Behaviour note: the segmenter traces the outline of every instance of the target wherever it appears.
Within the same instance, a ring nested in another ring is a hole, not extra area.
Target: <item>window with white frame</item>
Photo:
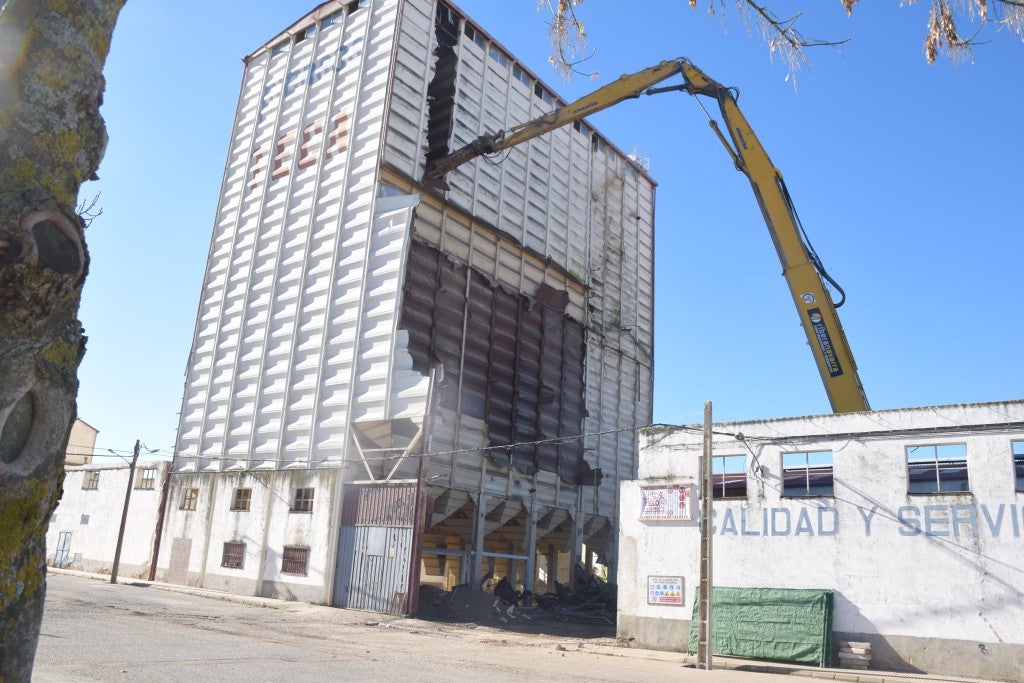
[[[231,507],[231,511],[250,511],[252,488],[235,488],[233,495]]]
[[[908,477],[908,493],[944,493],[969,491],[968,472],[965,443],[910,446],[906,447]]]
[[[496,46],[492,45],[489,51],[489,56],[500,65],[507,68],[509,66],[510,62],[509,58],[498,48]]]
[[[783,483],[782,496],[787,497],[810,496],[830,496],[834,495],[833,474],[833,455],[831,451],[808,451],[802,452],[782,453],[782,475]]]
[[[86,472],[83,480],[82,489],[85,490],[97,490],[100,476],[100,472],[96,470],[91,470]]]
[[[469,39],[479,47],[481,48],[485,48],[485,38],[469,24],[465,22],[464,27],[464,33],[468,39]]]
[[[291,512],[312,512],[315,488],[296,488],[294,494]]]
[[[746,474],[746,455],[741,455],[712,456],[712,499],[727,499],[746,498],[747,487]]]
[[[1018,492],[1024,492],[1024,441],[1012,441],[1011,446],[1015,478],[1015,490]]]
[[[180,510],[193,511],[197,509],[198,493],[198,488],[189,488],[184,491]]]
[[[155,488],[156,473],[157,469],[153,467],[147,467],[141,469],[136,476],[135,488],[142,490],[151,490]]]
[[[344,22],[344,10],[339,10],[321,19],[321,26],[328,27],[326,26],[340,25]]]

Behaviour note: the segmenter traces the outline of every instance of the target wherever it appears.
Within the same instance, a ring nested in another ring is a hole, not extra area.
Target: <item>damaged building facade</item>
[[[825,660],[846,665],[838,650],[842,642],[868,643],[864,664],[876,669],[1018,681],[1024,666],[1024,443],[1024,400],[714,424],[712,445],[713,513],[712,535],[713,583],[716,588],[831,593],[832,606]],[[640,647],[680,651],[694,646],[693,603],[699,584],[700,534],[697,507],[704,436],[700,427],[664,426],[642,430],[638,480],[622,483],[617,635],[635,639]],[[765,633],[786,635],[769,644],[777,652],[796,653],[799,641],[793,637],[795,607],[775,610],[762,604],[747,611],[746,623],[713,617],[714,645],[734,654],[762,647]]]
[[[450,588],[492,574],[540,592],[571,580],[571,566],[598,557],[615,571],[618,483],[636,476],[636,426],[650,423],[653,343],[653,182],[644,170],[584,122],[514,148],[498,165],[482,159],[449,174],[445,193],[422,185],[425,165],[479,136],[541,115],[563,104],[553,91],[456,7],[436,0],[325,2],[247,58],[189,360],[157,577],[163,580],[236,592],[383,611],[410,609],[419,582]]]

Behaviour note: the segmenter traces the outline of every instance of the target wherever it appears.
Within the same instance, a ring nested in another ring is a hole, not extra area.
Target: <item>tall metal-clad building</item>
[[[325,1],[246,59],[189,361],[157,573],[164,580],[238,592],[382,611],[409,609],[420,582],[448,588],[492,572],[539,591],[571,580],[570,566],[598,557],[615,571],[618,482],[636,477],[637,426],[651,422],[653,336],[653,182],[643,169],[585,123],[564,128],[513,149],[500,161],[480,159],[449,174],[447,193],[422,185],[425,165],[480,135],[540,116],[562,104],[554,92],[457,7],[440,0]]]

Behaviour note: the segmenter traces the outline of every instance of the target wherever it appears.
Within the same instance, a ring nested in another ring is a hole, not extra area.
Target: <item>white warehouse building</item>
[[[868,643],[870,668],[1020,681],[1024,663],[1024,400],[714,424],[712,445],[713,515],[712,535],[713,583],[717,590],[828,592],[832,601],[824,659],[841,664],[840,642]],[[696,515],[704,437],[700,426],[643,429],[638,480],[624,483],[621,490],[618,636],[635,639],[640,646],[679,651],[693,649],[692,613],[699,580],[700,532]],[[746,643],[738,625],[716,621],[719,609],[712,607],[713,644],[735,654],[760,644]],[[762,619],[758,639],[786,627],[787,612],[760,603],[748,610],[749,620]],[[668,597],[664,585],[678,588]]]
[[[130,464],[120,463],[70,465],[66,467],[61,499],[50,520],[46,536],[47,564],[55,567],[110,574],[113,566],[122,517],[124,514],[125,526],[118,572],[121,577],[149,578],[158,540],[160,511],[164,505],[165,485],[170,464],[166,461],[141,461],[132,473]],[[125,512],[126,489],[130,486],[129,507]]]
[[[157,577],[171,582],[372,610],[411,610],[419,581],[447,588],[491,572],[536,590],[571,581],[568,566],[598,558],[615,568],[618,483],[636,477],[636,427],[651,420],[653,333],[653,213],[655,184],[642,168],[584,122],[513,148],[501,164],[471,163],[448,175],[451,191],[431,190],[421,182],[426,164],[480,136],[541,115],[563,104],[549,87],[455,6],[437,0],[326,1],[247,57],[189,360]]]

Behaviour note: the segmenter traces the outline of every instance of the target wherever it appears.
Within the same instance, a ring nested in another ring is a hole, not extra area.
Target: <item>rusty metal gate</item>
[[[401,613],[408,590],[409,569],[412,552],[412,537],[415,500],[415,487],[411,486],[347,486],[345,490],[332,604],[342,607],[388,613]]]

